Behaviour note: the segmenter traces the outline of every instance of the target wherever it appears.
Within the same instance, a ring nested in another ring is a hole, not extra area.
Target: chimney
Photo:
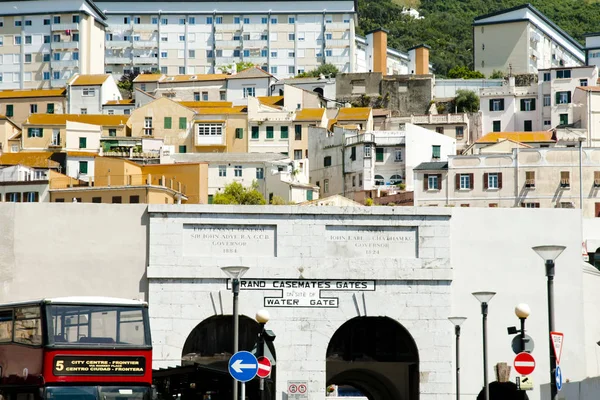
[[[383,74],[381,75],[387,75],[387,39],[388,31],[382,28],[378,28],[367,33],[367,43],[371,50],[372,60],[368,60],[369,62],[371,72],[378,72]]]
[[[409,59],[409,74],[422,75],[429,75],[429,56],[430,46],[425,44],[421,44],[408,49]]]

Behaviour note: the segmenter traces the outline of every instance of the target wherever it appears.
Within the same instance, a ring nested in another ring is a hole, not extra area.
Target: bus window
[[[79,387],[48,387],[46,390],[46,399],[51,400],[98,400],[97,387],[93,386],[81,386]]]
[[[14,342],[29,345],[42,345],[41,327],[40,308],[38,307],[21,307],[15,309],[14,338]]]
[[[13,315],[12,310],[2,310],[0,313],[0,342],[4,343],[12,341],[13,323]]]

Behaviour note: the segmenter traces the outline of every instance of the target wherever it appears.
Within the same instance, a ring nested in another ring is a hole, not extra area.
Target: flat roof
[[[130,299],[95,296],[72,296],[70,297],[63,297],[39,299],[17,302],[5,303],[0,306],[0,308],[5,307],[9,307],[21,305],[45,303],[48,304],[59,304],[74,305],[78,304],[93,305],[106,305],[129,306],[147,306],[147,302],[134,299]]]

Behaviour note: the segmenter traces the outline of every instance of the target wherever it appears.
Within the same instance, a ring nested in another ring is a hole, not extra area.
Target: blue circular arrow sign
[[[562,378],[562,371],[560,367],[561,366],[556,366],[555,373],[555,375],[556,387],[559,392],[562,388],[562,383],[563,385]]]
[[[228,367],[230,375],[236,380],[242,382],[246,382],[252,380],[256,376],[258,369],[258,363],[256,357],[251,353],[247,351],[239,351],[232,356],[229,361]]]

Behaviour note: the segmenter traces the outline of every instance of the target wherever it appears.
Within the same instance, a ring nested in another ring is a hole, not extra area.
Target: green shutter
[[[312,201],[313,199],[313,191],[311,190],[307,190],[307,199],[308,201]]]
[[[273,139],[274,137],[274,127],[270,126],[266,127],[266,138],[269,139]]]
[[[186,150],[186,146],[184,145],[180,145],[179,148],[179,153],[184,153],[188,152]]]
[[[86,143],[87,141],[85,137],[80,137],[79,140],[79,148],[81,149],[85,149],[86,147]]]
[[[87,174],[88,172],[88,162],[86,161],[80,161],[79,164],[79,173],[82,174]]]
[[[536,100],[537,99],[533,98],[531,100],[531,111],[535,111],[536,109]]]
[[[555,103],[556,105],[560,104],[560,92],[556,92],[555,99]]]
[[[54,112],[54,105],[53,103],[49,103],[48,105],[47,103],[47,114],[53,114]]]
[[[301,140],[302,138],[302,125],[295,125],[295,140]]]
[[[179,129],[186,129],[187,127],[187,118],[185,117],[180,117],[179,120]]]
[[[164,129],[171,129],[172,125],[172,118],[170,117],[164,117]]]
[[[259,137],[259,128],[258,126],[254,126],[250,129],[252,129],[251,138],[254,139],[258,139]]]
[[[491,98],[489,101],[489,111],[493,111],[493,101]]]
[[[569,103],[570,105],[571,101],[571,92],[569,92],[571,91],[567,92],[567,103]]]
[[[384,158],[384,148],[376,148],[376,162],[383,162]]]
[[[33,128],[28,128],[27,137],[29,138],[33,137]]]
[[[521,111],[525,111],[525,99],[521,99],[520,102],[520,109]]]
[[[213,204],[213,195],[208,195],[208,204]]]
[[[281,126],[280,135],[281,133],[281,139],[288,139],[288,127],[286,126]]]
[[[235,138],[238,139],[243,139],[243,128],[236,128],[235,134]]]
[[[6,116],[9,117],[13,117],[14,113],[13,112],[13,105],[10,105],[10,104],[6,106]]]
[[[435,146],[432,146],[432,157],[435,158],[440,158],[441,152],[441,147],[437,145],[433,145]]]

